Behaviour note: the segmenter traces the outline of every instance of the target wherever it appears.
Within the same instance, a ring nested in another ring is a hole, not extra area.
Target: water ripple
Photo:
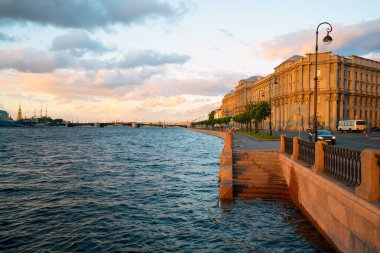
[[[0,128],[0,200],[0,252],[199,252],[329,252],[334,250],[317,232],[295,206],[289,203],[254,200],[235,200],[233,205],[226,206],[219,204],[217,179],[220,153],[223,144],[220,139],[176,128],[171,129],[147,128],[134,129],[121,127],[91,128]]]

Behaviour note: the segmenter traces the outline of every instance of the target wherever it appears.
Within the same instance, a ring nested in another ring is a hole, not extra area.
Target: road
[[[335,146],[349,149],[358,150],[360,151],[364,149],[380,149],[380,133],[371,133],[366,136],[365,134],[361,133],[348,133],[332,132],[336,137],[336,144]],[[298,131],[275,131],[274,134],[285,134],[290,137],[300,136]],[[309,132],[300,132],[301,139],[306,140]]]

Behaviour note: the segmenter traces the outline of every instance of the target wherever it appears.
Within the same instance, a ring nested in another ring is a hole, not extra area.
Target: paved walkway
[[[278,151],[280,148],[280,142],[279,140],[273,141],[261,141],[255,140],[243,134],[238,133],[234,133],[233,136],[233,150],[236,151]]]

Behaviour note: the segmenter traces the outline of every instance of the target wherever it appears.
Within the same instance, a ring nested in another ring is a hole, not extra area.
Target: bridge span
[[[182,127],[187,128],[189,123],[187,122],[115,122],[79,122],[66,122],[63,124],[67,127],[89,126],[99,127],[112,126],[127,126],[132,127],[133,124],[137,127]]]

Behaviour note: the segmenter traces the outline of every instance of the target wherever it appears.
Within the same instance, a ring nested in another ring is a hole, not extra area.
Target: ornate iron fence
[[[313,165],[315,161],[315,143],[313,142],[301,140],[299,140],[299,154],[298,159],[304,161],[310,165]]]
[[[287,137],[285,135],[285,153],[287,153],[291,155],[293,152],[293,138]]]
[[[360,156],[361,152],[358,151],[323,145],[324,155],[324,164],[325,170],[331,174],[335,177],[341,180],[347,184],[353,186],[359,186],[361,182],[361,161]]]

